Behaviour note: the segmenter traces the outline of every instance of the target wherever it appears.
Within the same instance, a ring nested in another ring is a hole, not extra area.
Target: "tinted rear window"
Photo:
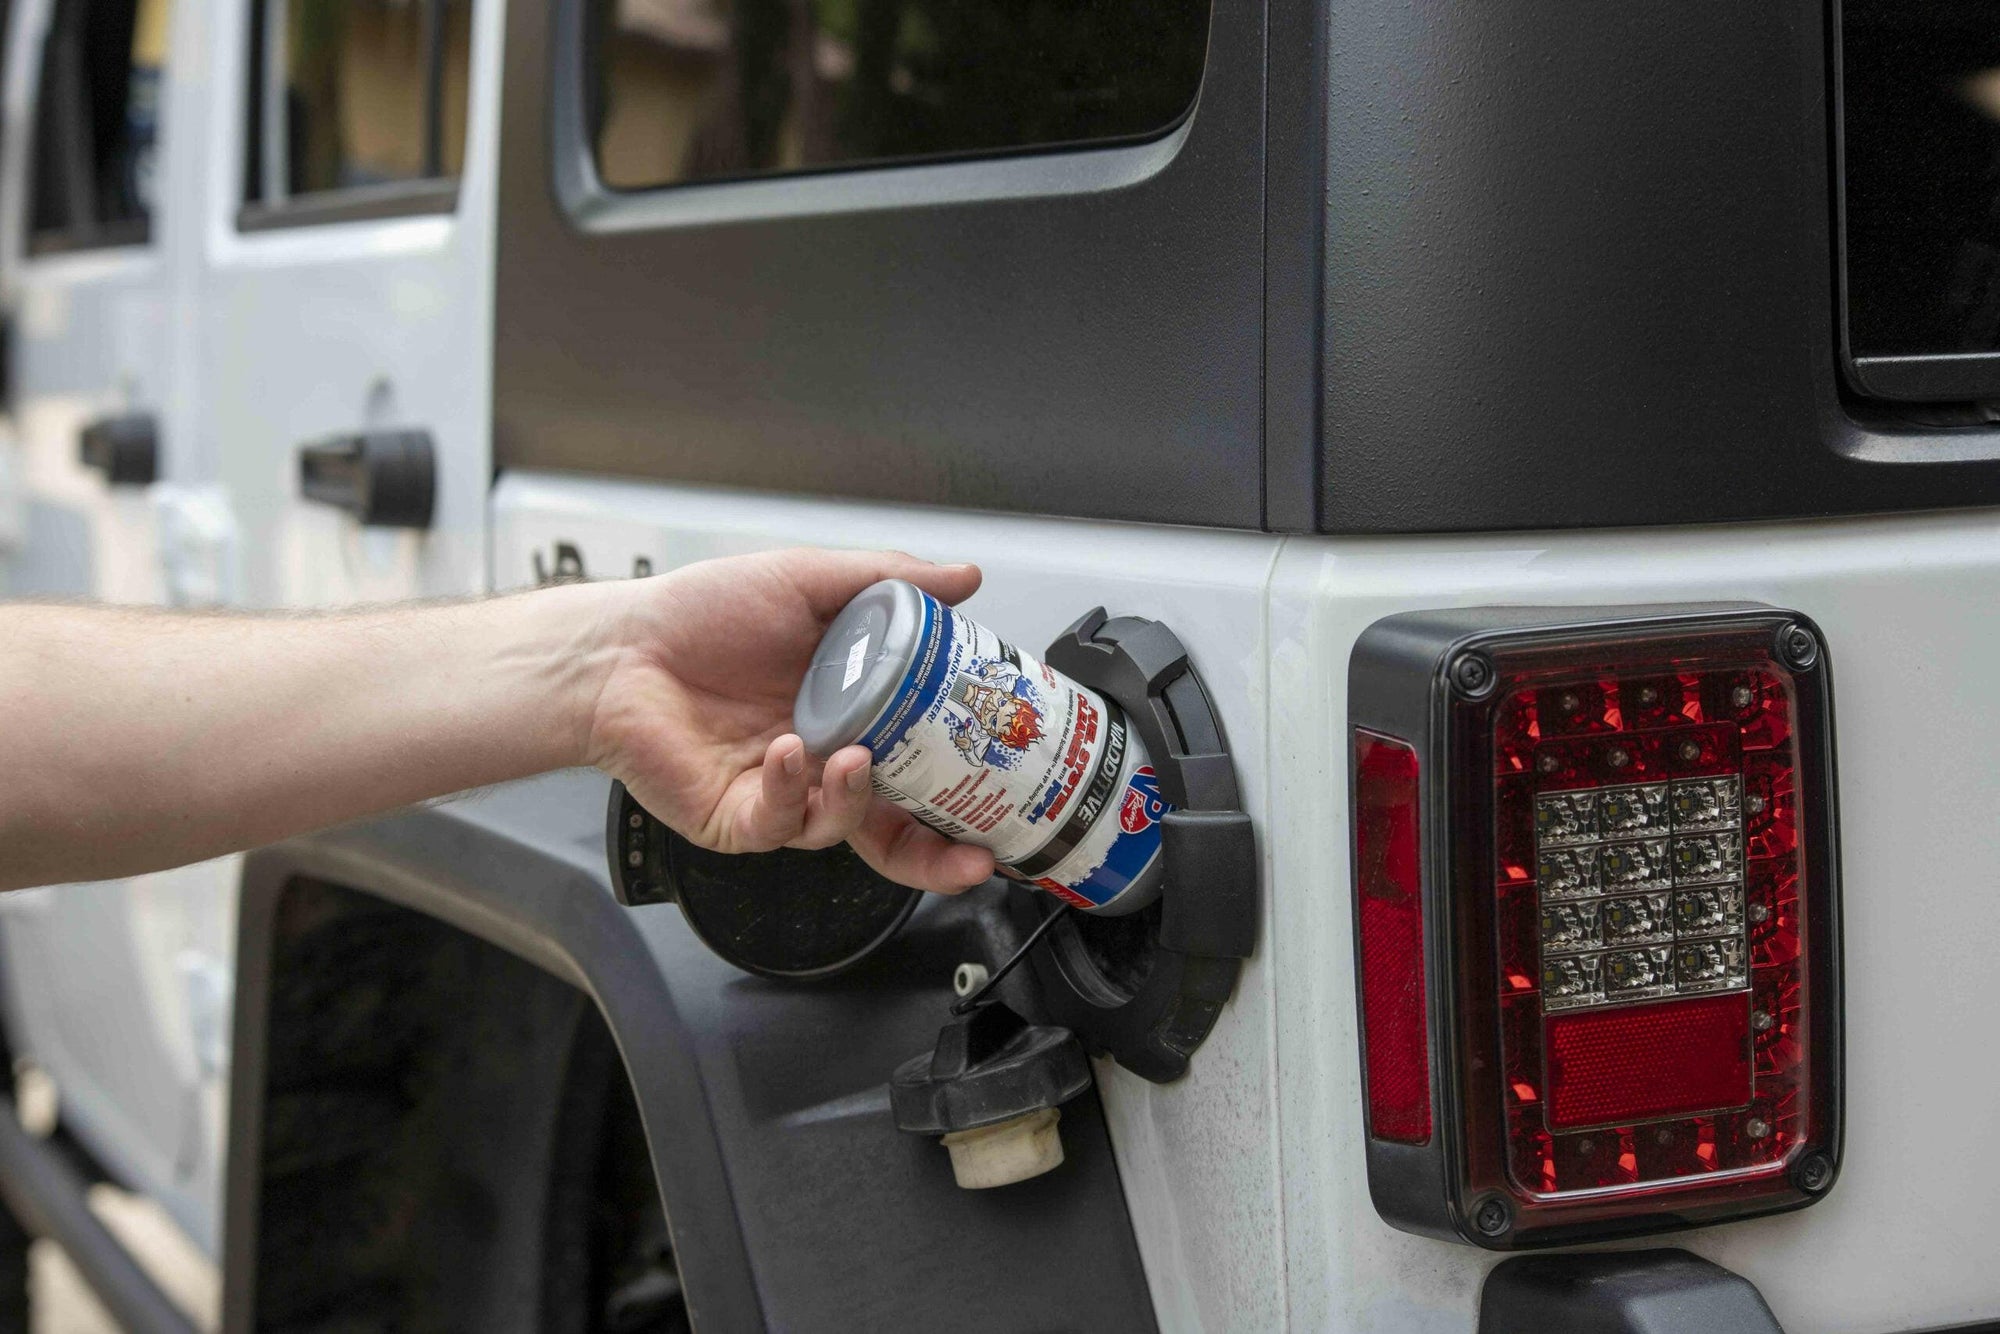
[[[1849,320],[1852,349],[1860,357],[2000,350],[2000,6],[1985,0],[1843,0],[1842,39]]]
[[[163,95],[169,12],[169,0],[58,0],[42,50],[36,117],[30,214],[31,248],[38,251],[145,242],[154,197],[159,109]]]
[[[256,10],[249,109],[252,126],[245,184],[245,202],[273,204],[287,198],[457,176],[462,168],[469,61],[471,0],[261,0]],[[265,140],[264,121],[281,120],[283,137]]]
[[[1209,0],[595,0],[591,13],[591,121],[600,176],[615,189],[640,189],[691,181],[1143,138],[1167,130],[1187,112],[1199,86],[1207,40]]]

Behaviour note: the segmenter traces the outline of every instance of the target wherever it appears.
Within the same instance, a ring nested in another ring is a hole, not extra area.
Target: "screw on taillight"
[[[1667,611],[1487,609],[1405,614],[1375,625],[1358,640],[1350,670],[1358,975],[1372,1194],[1385,1217],[1401,1226],[1507,1247],[1617,1235],[1801,1206],[1831,1186],[1839,1148],[1839,996],[1830,691],[1822,638],[1802,616],[1754,606]]]

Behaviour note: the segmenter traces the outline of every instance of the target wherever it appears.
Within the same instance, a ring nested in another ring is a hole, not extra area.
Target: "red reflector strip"
[[[1421,891],[1418,760],[1415,751],[1405,743],[1358,730],[1355,735],[1356,777],[1354,835],[1366,1082],[1371,1132],[1376,1138],[1412,1144],[1428,1143],[1432,1129]]]
[[[1750,1002],[1738,993],[1690,1000],[1553,1015],[1547,1022],[1548,1122],[1552,1131],[1631,1122],[1740,1107],[1751,1101]]]

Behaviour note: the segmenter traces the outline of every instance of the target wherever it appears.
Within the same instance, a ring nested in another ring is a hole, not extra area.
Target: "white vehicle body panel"
[[[491,352],[502,4],[475,7],[465,167],[456,214],[238,231],[249,4],[177,3],[151,244],[29,258],[21,237],[39,43],[53,0],[17,0],[7,59],[0,248],[14,331],[19,543],[4,590],[141,603],[327,605],[532,585],[566,543],[596,578],[780,545],[895,546],[987,570],[969,613],[1011,637],[1039,645],[1093,606],[1167,620],[1188,644],[1226,726],[1265,870],[1259,949],[1185,1079],[1156,1086],[1100,1061],[1100,1090],[1159,1320],[1170,1331],[1471,1331],[1493,1254],[1392,1230],[1370,1206],[1363,1154],[1348,863],[1346,662],[1357,635],[1383,615],[1436,606],[1759,600],[1804,611],[1825,630],[1835,684],[1845,934],[1846,1140],[1840,1182],[1812,1209],[1630,1243],[1685,1246],[1754,1281],[1788,1329],[1857,1334],[1937,1328],[2000,1314],[2000,1271],[1980,1260],[2000,1224],[2000,1199],[1975,1152],[2000,1120],[2000,1074],[1978,1036],[2000,968],[2000,826],[1992,816],[2000,722],[1988,656],[2000,643],[2000,518],[1987,513],[1661,530],[1362,539],[1296,537],[988,514],[522,472],[491,486]],[[211,1250],[217,1237],[236,859],[175,872],[0,898],[11,1036],[58,1084],[66,1122],[125,1182],[159,1199]],[[298,497],[296,447],[303,440],[378,426],[429,429],[439,458],[437,517],[429,533],[373,531]],[[110,489],[76,461],[77,428],[97,415],[134,409],[160,415],[163,480],[147,491]]]
[[[1843,1175],[1828,1199],[1800,1212],[1629,1243],[1684,1246],[1750,1278],[1787,1328],[1853,1334],[1937,1328],[2000,1310],[2000,1277],[1976,1258],[2000,1219],[1992,1186],[1951,1146],[1976,1142],[1999,1115],[2000,1078],[1966,1030],[1982,1016],[2000,930],[2000,903],[1985,885],[2000,853],[1986,777],[2000,734],[1985,673],[1969,669],[1995,650],[2000,524],[1984,514],[1684,530],[1364,540],[1260,536],[987,515],[514,473],[496,489],[495,571],[502,586],[528,583],[559,541],[576,546],[591,576],[625,576],[640,556],[662,569],[709,556],[790,543],[902,547],[936,559],[980,561],[988,576],[970,614],[1032,644],[1094,606],[1168,620],[1187,643],[1222,713],[1267,867],[1264,932],[1222,1020],[1181,1083],[1156,1087],[1100,1062],[1101,1093],[1163,1330],[1471,1331],[1481,1282],[1499,1256],[1390,1229],[1369,1204],[1363,1153],[1347,852],[1346,665],[1355,637],[1374,620],[1397,611],[1451,605],[1761,600],[1802,610],[1825,629],[1835,681],[1846,913],[1847,1131]]]
[[[1479,1278],[1494,1257],[1387,1229],[1369,1207],[1363,1157],[1346,844],[1346,666],[1354,638],[1378,617],[1415,608],[1503,603],[1557,605],[1752,599],[1803,611],[1825,631],[1834,684],[1843,881],[1846,1053],[1845,1145],[1840,1179],[1827,1198],[1800,1212],[1633,1242],[1684,1246],[1751,1279],[1787,1329],[1849,1334],[1926,1329],[1992,1316],[2000,1307],[2000,1273],[1979,1261],[2000,1218],[1991,1178],[1965,1151],[2000,1124],[2000,1077],[1975,1035],[1991,1008],[2000,903],[1989,890],[2000,834],[1989,810],[2000,721],[1986,664],[2000,645],[2000,522],[1985,513],[1946,516],[1611,533],[1288,542],[1272,588],[1273,661],[1274,771],[1286,774],[1262,830],[1273,831],[1275,932],[1289,1279],[1295,1329],[1469,1330],[1476,1317]]]
[[[987,577],[966,611],[1008,638],[1043,645],[1095,605],[1172,622],[1197,659],[1238,763],[1246,809],[1258,820],[1264,856],[1272,851],[1260,818],[1267,805],[1264,592],[1280,542],[1271,536],[968,514],[905,507],[509,473],[495,491],[494,554],[496,584],[505,589],[534,583],[538,555],[547,569],[557,542],[575,546],[590,576],[625,577],[642,556],[659,572],[709,557],[801,544],[857,548],[896,546],[936,559],[977,561]],[[1106,1061],[1098,1062],[1099,1087],[1157,1310],[1164,1329],[1268,1329],[1282,1321],[1283,1259],[1276,1129],[1272,950],[1268,935],[1243,971],[1232,999],[1182,1081],[1153,1085]]]
[[[197,121],[203,6],[177,5],[160,124],[151,239],[147,245],[31,256],[25,253],[26,192],[41,44],[53,7],[50,0],[15,5],[6,84],[6,173],[0,196],[7,296],[15,317],[14,403],[26,537],[8,572],[8,594],[183,604],[217,601],[226,588],[235,542],[227,514],[217,515],[193,395],[184,253],[194,237],[173,200],[191,188],[198,166],[175,129]],[[227,1061],[214,1035],[226,1025],[237,859],[228,858],[158,875],[37,891],[0,898],[12,1041],[55,1081],[66,1125],[120,1178],[160,1200],[202,1244],[213,1247]],[[78,461],[78,429],[96,416],[147,411],[160,421],[160,482],[149,488],[111,487]]]
[[[485,587],[493,244],[501,4],[476,5],[465,163],[457,215],[346,222],[241,235],[236,228],[250,6],[175,2],[150,244],[34,257],[25,255],[26,179],[41,41],[54,0],[16,5],[6,82],[7,175],[1,200],[9,298],[16,313],[15,398],[25,533],[4,585],[9,595],[82,596],[117,602],[310,606],[477,592]],[[0,899],[13,1041],[55,1080],[67,1126],[124,1182],[160,1200],[207,1250],[218,1246],[238,857],[164,874]],[[436,520],[430,533],[364,531],[344,514],[297,499],[297,443],[369,426],[427,427],[439,452]],[[161,419],[161,482],[112,489],[76,459],[80,425],[107,412],[137,410]]]
[[[238,230],[252,6],[214,6],[207,46],[216,59],[203,122],[206,174],[200,194],[201,258],[196,284],[205,422],[218,456],[218,476],[254,559],[244,564],[241,599],[253,606],[319,606],[479,592],[486,583],[484,516],[490,475],[491,341],[500,49],[503,5],[474,6],[466,148],[457,213],[340,221],[248,232]],[[435,518],[430,531],[364,530],[347,514],[299,497],[297,446],[328,436],[396,426],[429,430],[439,462]]]
[[[148,245],[34,255],[27,254],[28,196],[43,36],[51,20],[55,0],[22,0],[13,9],[6,53],[4,155],[0,157],[0,269],[14,321],[15,440],[26,504],[26,539],[10,585],[15,592],[92,597],[121,603],[162,601],[151,504],[139,489],[110,487],[78,460],[78,431],[87,421],[111,413],[143,410],[165,415],[178,406],[172,381],[176,291],[167,252],[171,230],[161,210]],[[158,188],[163,197],[187,164],[173,155],[170,127],[179,107],[163,107]],[[162,421],[163,459],[172,459],[174,431]]]

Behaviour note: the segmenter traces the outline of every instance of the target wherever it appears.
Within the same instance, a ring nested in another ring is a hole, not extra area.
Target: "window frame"
[[[632,185],[612,184],[603,177],[599,143],[591,132],[591,103],[604,74],[601,45],[606,38],[593,20],[596,7],[588,0],[570,0],[559,20],[556,133],[580,134],[587,160],[578,187],[593,200],[583,211],[597,213],[605,201],[646,199],[669,193],[730,186],[773,185],[798,186],[813,179],[956,166],[979,167],[991,172],[995,165],[1025,159],[1105,154],[1121,149],[1141,149],[1177,139],[1196,111],[1209,75],[1208,53],[1215,16],[1215,0],[1202,0],[1206,11],[1201,34],[1200,72],[1177,113],[1157,125],[1141,131],[897,155],[840,159],[780,168],[746,168],[741,171]],[[1048,193],[1043,187],[1028,192]]]
[[[1853,296],[1850,272],[1849,223],[1848,119],[1846,65],[1847,30],[1844,0],[1831,0],[1828,31],[1832,49],[1830,98],[1833,136],[1834,217],[1840,363],[1845,380],[1855,392],[1878,403],[1902,405],[1984,403],[2000,398],[2000,349],[1956,352],[1875,353],[1857,351],[1853,327]]]
[[[496,465],[964,508],[1255,529],[1263,522],[1267,0],[1212,0],[1201,85],[1191,115],[1163,138],[1144,143],[736,180],[616,194],[594,183],[574,0],[508,0],[497,206],[493,433]]]
[[[590,124],[589,104],[593,81],[588,5],[577,0],[557,0],[552,20],[549,113],[552,187],[560,209],[580,232],[592,233],[653,232],[681,227],[1012,200],[1036,201],[1113,192],[1160,176],[1180,155],[1212,82],[1217,0],[1209,0],[1201,74],[1185,107],[1173,121],[1146,135],[898,159],[885,159],[665,183],[645,188],[620,188],[603,180]]]
[[[425,87],[422,101],[423,175],[412,179],[291,194],[289,190],[289,136],[265,132],[286,113],[289,72],[284,63],[287,0],[247,0],[249,19],[245,29],[247,82],[240,121],[243,133],[235,227],[239,233],[258,233],[299,227],[455,214],[462,177],[442,172],[448,0],[413,0],[421,6]],[[251,153],[258,162],[259,199],[249,200]],[[466,135],[470,139],[472,92],[468,85]],[[462,0],[470,10],[479,0]]]
[[[91,0],[52,0],[46,15],[46,26],[32,36],[37,45],[34,110],[26,135],[28,152],[24,182],[21,242],[23,257],[29,261],[63,255],[149,248],[154,238],[151,207],[143,217],[101,221],[97,172],[80,129],[88,119],[83,80],[84,13]],[[36,213],[41,197],[45,116],[62,116],[61,150],[65,159],[60,187],[66,198],[67,221],[58,228],[37,228]],[[52,85],[58,85],[67,104],[58,111],[49,104]],[[64,59],[58,64],[50,60],[55,43],[65,43]]]

